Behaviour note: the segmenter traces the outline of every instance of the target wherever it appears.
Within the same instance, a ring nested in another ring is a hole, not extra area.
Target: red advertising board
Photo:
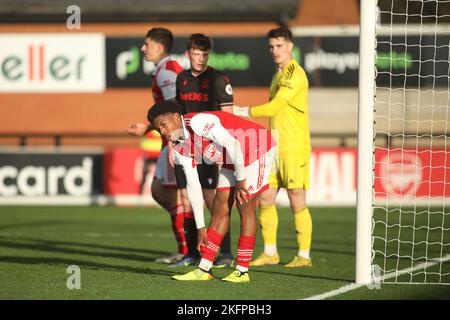
[[[435,198],[450,198],[450,157],[444,149],[433,148],[432,150],[420,149],[389,149],[377,149],[375,153],[374,181],[375,191],[375,197],[379,200],[389,198],[403,199],[412,198],[420,199]],[[345,205],[352,206],[356,204],[357,158],[357,148],[314,148],[311,155],[311,174],[310,189],[307,194],[308,204],[312,206]],[[155,164],[151,166],[141,193],[140,187],[143,175],[142,170],[143,165],[142,152],[138,149],[116,149],[105,154],[104,173],[104,191],[106,195],[114,196],[119,195],[129,195],[150,194],[150,184],[152,180]],[[288,205],[287,195],[282,190],[278,200],[280,205]]]
[[[375,166],[374,171],[375,181],[375,194],[377,198],[396,197],[432,197],[450,197],[450,158],[445,149],[434,148],[432,149],[377,149],[375,155]]]
[[[152,180],[155,166],[156,158],[154,159],[154,163],[150,166],[147,173],[146,182],[141,188],[141,184],[144,174],[144,161],[143,152],[139,149],[130,148],[124,149],[119,148],[106,152],[104,156],[104,191],[106,195],[130,195],[149,194],[151,190],[149,186]]]

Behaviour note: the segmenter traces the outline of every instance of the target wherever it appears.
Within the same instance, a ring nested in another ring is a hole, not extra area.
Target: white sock
[[[205,271],[209,271],[212,267],[213,262],[206,259],[202,258],[199,264],[199,268],[205,270]]]
[[[277,254],[277,249],[276,245],[264,245],[264,252],[266,255],[273,256]]]
[[[237,264],[236,269],[239,270],[241,272],[248,272],[248,268],[238,265]]]
[[[299,250],[298,252],[298,256],[300,256],[304,258],[309,259],[310,257],[310,250]]]

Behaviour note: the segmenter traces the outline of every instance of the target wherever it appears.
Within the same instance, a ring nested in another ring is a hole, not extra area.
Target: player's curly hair
[[[182,114],[183,108],[179,103],[173,100],[169,100],[171,101],[162,101],[155,104],[148,110],[147,117],[148,121],[149,121],[153,124],[155,119],[159,116],[162,115],[170,113],[175,113]]]

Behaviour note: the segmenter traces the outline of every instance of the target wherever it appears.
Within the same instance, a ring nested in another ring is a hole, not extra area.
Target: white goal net
[[[376,56],[375,73],[374,124],[372,222],[372,246],[371,263],[378,281],[389,283],[431,283],[450,284],[450,86],[450,1],[424,0],[378,0],[378,11],[376,27]]]

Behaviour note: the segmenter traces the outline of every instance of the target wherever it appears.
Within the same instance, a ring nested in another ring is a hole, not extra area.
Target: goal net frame
[[[427,281],[426,269],[440,264],[440,268],[437,273],[441,271],[443,263],[450,261],[450,256],[447,249],[450,243],[441,242],[442,248],[446,248],[447,254],[441,249],[440,258],[430,258],[426,255],[420,259],[415,259],[413,254],[411,258],[411,268],[398,268],[394,270],[386,268],[380,271],[374,260],[377,253],[374,249],[374,238],[375,222],[374,218],[375,200],[375,156],[377,132],[375,110],[377,106],[376,96],[377,66],[377,30],[381,29],[379,22],[379,9],[377,5],[378,0],[363,0],[360,7],[359,68],[358,124],[357,212],[356,235],[356,266],[355,283],[360,284],[368,284],[377,282],[450,284],[448,280],[450,273],[445,273],[446,281],[442,281],[442,276],[438,275],[438,281]],[[439,205],[445,208],[446,204],[445,193],[442,199],[429,197],[422,200],[421,204],[428,208],[428,215],[430,215],[430,206]],[[424,270],[425,275],[424,280],[418,282],[401,280],[402,275],[409,274],[412,278],[415,270]],[[450,231],[443,223],[447,215],[447,223],[450,217],[443,209],[442,214],[442,233]],[[400,205],[400,211],[404,201],[401,197],[392,201],[392,206]],[[444,173],[443,185],[445,191],[445,185],[449,183],[450,176],[446,178]],[[433,132],[431,132],[431,154],[433,151]],[[444,172],[450,169],[446,164],[450,163],[445,160],[444,165]],[[444,154],[446,159],[447,152],[446,134]],[[418,30],[421,39],[422,24]],[[399,152],[406,152],[402,145]],[[399,252],[396,259],[402,258]],[[385,147],[389,154],[389,145]],[[388,193],[386,202],[390,201]],[[419,80],[418,92],[421,89]],[[388,256],[387,251],[381,254]],[[406,19],[405,31],[408,27]],[[450,58],[450,42],[449,45],[449,60]],[[437,28],[437,19],[434,27]],[[417,107],[421,107],[419,101]],[[385,132],[389,136],[391,132]],[[386,224],[386,230],[390,227]],[[403,242],[399,238],[397,242]],[[412,246],[416,245],[413,240]]]

